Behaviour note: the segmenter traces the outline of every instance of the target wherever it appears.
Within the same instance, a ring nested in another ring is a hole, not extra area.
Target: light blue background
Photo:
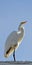
[[[12,55],[8,58],[6,59],[4,56],[4,50],[5,42],[7,38],[7,37],[12,31],[16,30],[17,31],[19,23],[22,21],[26,21],[25,20],[27,21],[26,25],[24,25],[25,31],[25,36],[23,40],[21,45],[19,47],[16,52],[16,60],[22,61],[26,61],[24,60],[28,61],[32,61],[32,0],[0,0],[0,61],[13,61],[13,56]]]

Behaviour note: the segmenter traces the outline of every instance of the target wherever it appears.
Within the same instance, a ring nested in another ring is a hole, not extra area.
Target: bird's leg
[[[15,56],[15,47],[14,50],[13,55],[14,61],[16,61]]]

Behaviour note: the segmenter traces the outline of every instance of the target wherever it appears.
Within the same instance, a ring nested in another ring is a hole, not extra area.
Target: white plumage
[[[18,28],[18,31],[13,31],[8,37],[5,44],[4,56],[7,57],[9,57],[14,51],[14,49],[17,49],[19,45],[22,41],[24,36],[24,29],[22,25],[27,22],[25,21],[23,22],[21,22]]]

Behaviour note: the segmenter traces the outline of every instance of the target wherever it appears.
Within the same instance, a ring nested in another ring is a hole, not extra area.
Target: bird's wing
[[[5,56],[6,57],[8,57],[13,53],[14,49],[18,48],[17,47],[17,44],[14,45],[7,50]]]
[[[17,48],[18,42],[17,44],[17,39],[18,35],[17,37],[17,31],[16,33],[15,31],[11,33],[8,37],[6,41],[5,46],[4,54],[5,56],[9,55],[11,55],[11,54],[14,50],[14,48]],[[6,54],[7,55],[5,55],[5,54]]]

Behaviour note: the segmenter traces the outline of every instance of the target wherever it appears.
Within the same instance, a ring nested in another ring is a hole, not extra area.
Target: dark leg
[[[14,61],[16,61],[15,56],[15,48],[13,54]]]

